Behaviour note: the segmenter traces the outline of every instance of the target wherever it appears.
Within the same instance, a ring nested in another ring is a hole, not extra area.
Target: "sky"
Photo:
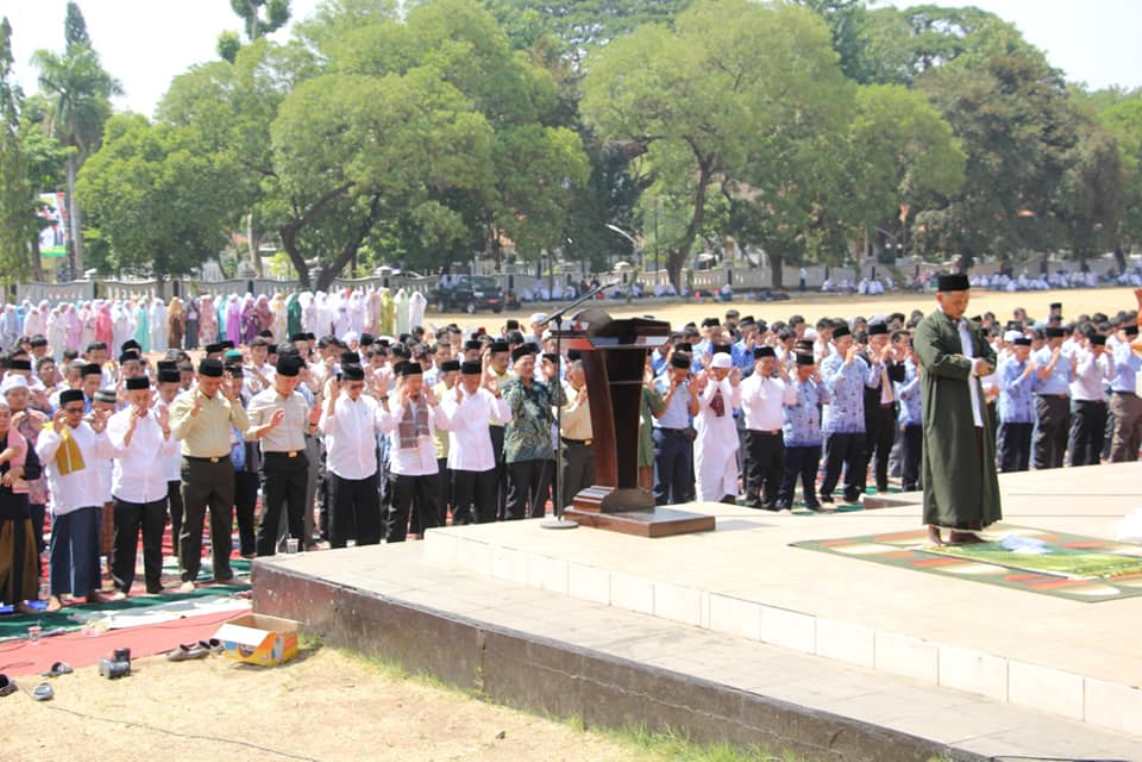
[[[90,35],[106,69],[121,82],[126,93],[115,100],[116,108],[151,115],[173,77],[193,65],[216,58],[215,44],[219,31],[240,29],[239,18],[232,13],[229,0],[80,0]],[[1096,89],[1116,85],[1128,88],[1142,87],[1142,45],[1136,44],[1142,24],[1142,0],[974,0],[973,4],[1016,24],[1030,42],[1046,52],[1051,63],[1064,71],[1069,81],[1084,82]],[[7,15],[12,25],[16,75],[27,93],[36,91],[36,72],[29,62],[35,50],[43,48],[62,51],[66,0],[0,0],[0,15]],[[316,8],[321,0],[292,0],[294,18],[304,18]],[[940,5],[964,5],[969,3],[944,0],[925,0]],[[904,7],[917,3],[892,0],[888,4]]]

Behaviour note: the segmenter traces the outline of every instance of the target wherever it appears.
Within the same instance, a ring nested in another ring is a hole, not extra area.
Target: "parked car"
[[[446,285],[443,281],[432,293],[431,302],[439,312],[462,310],[472,315],[480,309],[489,309],[496,313],[502,312],[505,305],[503,290],[495,278],[484,276],[457,275],[450,278]]]

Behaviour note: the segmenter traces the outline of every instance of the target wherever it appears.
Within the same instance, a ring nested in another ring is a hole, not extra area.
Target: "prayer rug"
[[[831,553],[944,576],[960,578],[1084,602],[1095,602],[1142,596],[1142,546],[1110,540],[1016,526],[996,525],[980,535],[988,542],[973,545],[933,546],[928,543],[926,529],[844,538],[792,543],[795,547]]]

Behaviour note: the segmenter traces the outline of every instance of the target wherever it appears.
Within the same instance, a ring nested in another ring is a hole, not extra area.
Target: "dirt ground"
[[[0,699],[0,712],[5,730],[0,736],[0,756],[7,762],[73,759],[93,759],[140,762],[220,759],[263,762],[270,760],[521,760],[654,760],[659,758],[597,734],[521,712],[485,703],[420,680],[404,679],[385,668],[327,647],[305,652],[298,660],[274,669],[249,668],[217,657],[173,664],[161,656],[137,661],[132,676],[112,682],[101,678],[95,666],[52,680],[56,698],[40,704],[21,692]],[[36,682],[25,677],[20,686],[30,690]]]
[[[722,317],[727,309],[736,308],[743,316],[749,314],[766,321],[785,320],[793,314],[799,314],[812,324],[822,317],[848,317],[901,312],[907,315],[915,308],[927,313],[936,307],[934,295],[906,292],[872,297],[813,294],[804,296],[794,293],[792,300],[781,302],[756,302],[737,300],[730,304],[705,300],[701,303],[657,302],[650,300],[629,306],[617,300],[603,300],[592,305],[604,307],[613,317],[652,314],[658,319],[668,320],[675,329],[690,321],[699,322],[704,316]],[[1024,307],[1032,318],[1044,318],[1048,311],[1048,304],[1062,302],[1064,317],[1073,318],[1082,313],[1102,312],[1112,316],[1120,310],[1137,309],[1137,300],[1130,288],[1106,288],[1010,293],[974,289],[967,315],[981,314],[990,310],[1002,321],[1008,320],[1016,307]],[[498,314],[481,312],[476,315],[427,313],[426,320],[430,325],[456,321],[462,327],[484,326],[490,331],[497,331],[505,319],[512,317],[524,320],[536,311],[546,311],[547,307],[528,307],[520,311]]]

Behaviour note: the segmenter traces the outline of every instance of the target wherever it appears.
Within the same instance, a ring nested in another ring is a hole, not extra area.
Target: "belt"
[[[304,451],[299,450],[293,451],[274,451],[264,452],[263,455],[267,457],[271,456],[282,457],[287,457],[291,459],[296,458],[300,455],[304,455]]]
[[[1069,395],[1065,393],[1037,393],[1036,397],[1037,396],[1049,398],[1066,399]]]
[[[747,429],[748,433],[759,435],[776,436],[782,433],[782,429],[769,430],[765,430]]]
[[[685,435],[687,429],[683,428],[676,428],[658,427],[658,430],[668,434]]]
[[[220,462],[229,460],[229,455],[213,457],[198,457],[186,455],[182,456],[190,462],[211,463],[215,464]]]
[[[1135,392],[1122,390],[1112,390],[1111,394],[1130,397],[1135,397],[1137,396]]]
[[[563,443],[567,445],[582,446],[590,446],[593,440],[589,439],[583,440],[566,438],[562,438]]]

